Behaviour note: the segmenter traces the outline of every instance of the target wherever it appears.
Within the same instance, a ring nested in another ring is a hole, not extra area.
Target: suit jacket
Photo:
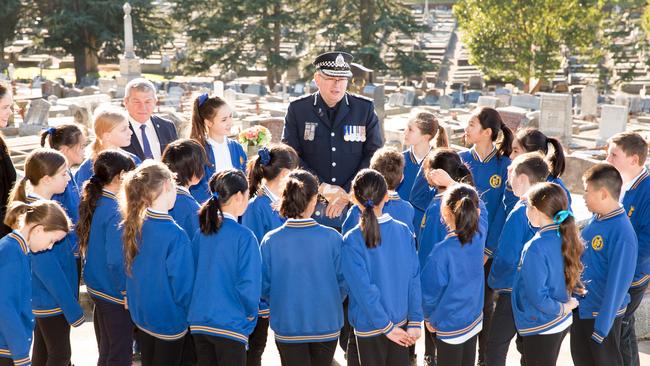
[[[170,143],[174,141],[178,138],[175,126],[171,121],[162,118],[154,115],[152,115],[151,120],[159,141],[161,154],[164,152],[165,147]],[[135,132],[129,122],[129,127],[133,133],[131,137],[131,144],[123,149],[135,155],[143,161],[145,160],[143,149],[138,140],[136,133],[142,133],[139,131]]]

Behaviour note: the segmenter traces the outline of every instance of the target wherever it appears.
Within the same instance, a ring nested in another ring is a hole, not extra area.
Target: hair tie
[[[372,199],[368,199],[365,203],[364,207],[365,206],[367,208],[374,208],[374,203]]]
[[[50,127],[46,129],[45,128],[45,132],[49,135],[53,135],[56,131],[56,128],[54,127]]]
[[[208,93],[202,93],[198,98],[198,106],[201,107],[209,98],[209,97]]]
[[[219,198],[219,193],[216,191],[212,193],[212,198],[214,198],[216,200],[220,199]]]
[[[90,177],[89,181],[93,184],[100,184],[101,182],[100,178],[96,175],[94,174]]]
[[[573,217],[573,215],[570,211],[566,210],[562,210],[560,211],[554,215],[553,220],[554,223],[559,225],[563,223],[568,217]],[[560,237],[560,230],[558,226],[557,233],[558,237]]]
[[[258,151],[258,155],[260,159],[260,163],[264,166],[268,165],[270,162],[271,158],[269,149],[267,147],[263,147]]]

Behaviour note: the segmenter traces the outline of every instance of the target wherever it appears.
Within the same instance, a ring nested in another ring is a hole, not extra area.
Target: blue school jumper
[[[191,244],[184,230],[167,214],[162,213],[147,209],[141,233],[141,238],[138,242],[138,252],[133,261],[130,275],[127,274],[126,281],[127,302],[132,319],[137,327],[146,333],[159,339],[171,341],[180,339],[186,334],[188,326],[187,319],[187,314],[190,303],[194,281],[194,266]]]
[[[413,187],[414,183],[422,162],[418,162],[413,152],[413,148],[412,146],[408,149],[403,151],[402,154],[404,158],[405,163],[403,173],[403,179],[397,188],[397,192],[402,200],[408,201],[410,197],[411,191]]]
[[[421,272],[423,306],[425,318],[436,331],[436,337],[448,343],[455,344],[463,343],[482,329],[484,280],[483,261],[484,244],[483,239],[479,233],[475,234],[470,242],[462,245],[456,234],[452,232],[448,234],[444,240],[436,244]]]
[[[277,197],[264,185],[259,194],[250,199],[249,204],[241,219],[243,224],[253,232],[258,242],[261,242],[266,233],[279,227],[286,221],[276,209],[279,209],[279,202]]]
[[[81,194],[78,186],[71,171],[68,169],[68,174],[70,179],[63,193],[53,195],[51,199],[60,203],[65,210],[72,223],[76,228],[79,218],[79,206]],[[75,257],[79,258],[78,241],[76,232],[73,228],[67,235],[72,243]]]
[[[196,269],[196,281],[192,295],[188,316],[191,333],[227,338],[246,344],[256,324],[259,300],[261,295],[261,259],[258,242],[251,231],[238,223],[234,216],[224,213],[224,220],[218,232],[208,235],[198,232],[195,236],[192,244],[198,251],[198,261]]]
[[[582,256],[582,260],[585,269],[582,276],[587,292],[585,296],[578,296],[580,319],[595,319],[594,332],[591,338],[600,344],[608,334],[615,318],[623,315],[630,300],[628,290],[634,276],[637,254],[637,239],[632,226],[624,208],[621,207],[605,215],[595,215],[582,231],[582,237],[586,244],[586,249]]]
[[[268,233],[261,244],[263,267],[262,296],[270,305],[273,315],[270,319],[270,325],[275,334],[276,341],[286,343],[326,342],[338,339],[343,322],[342,303],[345,296],[345,286],[341,269],[341,254],[342,238],[335,230],[318,224],[315,220],[311,219],[290,219],[281,227]]]
[[[537,230],[531,226],[526,215],[527,203],[523,200],[519,200],[510,213],[507,218],[500,237],[498,246],[493,257],[493,261],[488,278],[488,286],[498,292],[511,292],[514,279],[520,259],[522,250],[525,244],[533,237]]]
[[[263,184],[261,193],[251,199],[247,208],[242,217],[242,224],[252,230],[258,242],[261,242],[265,235],[270,231],[282,226],[285,220],[274,207],[279,204],[278,198]],[[268,302],[261,300],[259,306],[259,317],[268,317],[270,313]]]
[[[559,227],[556,223],[542,227],[524,246],[513,281],[512,292],[512,308],[516,327],[519,334],[523,336],[558,333],[569,327],[572,321],[572,313],[562,314],[562,303],[568,302],[569,298],[564,272],[564,259],[562,253],[562,240],[558,233]]]
[[[91,158],[87,158],[87,159],[83,161],[74,175],[74,179],[77,185],[82,192],[84,187],[85,182],[91,178],[94,173],[93,170],[93,166],[94,162]],[[136,166],[140,165],[142,161],[138,156],[131,153],[120,148],[119,151],[126,154],[133,159]]]
[[[30,253],[26,241],[16,230],[0,239],[0,282],[0,291],[3,295],[0,299],[0,348],[0,357],[12,359],[15,365],[31,365],[30,356],[30,351],[34,326],[34,317],[32,312],[31,301],[32,292],[31,285]]]
[[[210,144],[206,142],[204,148],[209,162],[204,167],[204,174],[200,182],[195,185],[190,187],[190,191],[198,203],[201,204],[206,201],[211,197],[211,192],[209,188],[209,180],[215,172],[215,158],[214,153]],[[235,140],[225,137],[230,154],[232,167],[245,172],[246,170],[247,156],[242,146]]]
[[[408,200],[413,206],[415,211],[413,224],[415,228],[420,227],[424,215],[429,205],[437,193],[438,193],[436,187],[430,187],[426,179],[424,170],[421,166],[415,178]]]
[[[371,249],[367,248],[360,228],[357,226],[345,235],[342,250],[342,267],[345,280],[348,286],[349,298],[348,317],[357,337],[371,337],[389,333],[396,326],[419,327],[423,319],[422,308],[421,288],[418,262],[413,235],[405,224],[392,219],[389,214],[384,214],[378,218],[381,240],[377,247]]]
[[[169,212],[169,213],[181,228],[183,228],[190,239],[193,238],[199,228],[199,222],[198,213],[200,206],[198,203],[190,193],[189,190],[183,187],[177,186],[177,194],[174,206]]]
[[[433,198],[423,217],[418,238],[418,253],[420,268],[425,265],[434,246],[445,239],[448,233],[448,228],[441,215],[441,206],[443,193],[439,193]],[[479,200],[480,215],[479,220],[479,234],[484,247],[487,230],[487,226],[488,214],[485,205],[482,200]]]
[[[639,287],[646,284],[650,279],[650,180],[648,172],[646,168],[628,191],[624,195],[622,203],[634,229],[638,240],[638,252],[636,270],[631,287]]]
[[[391,215],[396,220],[406,224],[414,235],[416,234],[415,227],[413,226],[414,214],[414,208],[409,202],[403,199],[395,192],[389,192],[389,200],[384,204],[383,212]],[[342,234],[344,235],[360,223],[361,212],[358,206],[354,205],[348,212],[342,227]]]
[[[76,264],[71,243],[67,235],[49,250],[34,253],[30,256],[32,269],[32,307],[34,315],[38,318],[54,316],[63,314],[70,325],[74,327],[81,325],[84,321],[83,311],[78,303],[77,284],[78,278]],[[32,203],[42,198],[29,194],[27,198],[27,203]]]
[[[493,253],[497,246],[499,237],[503,223],[495,220],[496,214],[503,200],[504,193],[507,180],[507,168],[511,161],[508,157],[498,157],[496,147],[482,161],[473,146],[471,149],[458,153],[463,162],[467,164],[473,176],[478,191],[488,210],[488,229],[485,249],[485,253],[488,257],[492,257]]]
[[[111,192],[104,190],[98,201],[92,218],[83,274],[88,293],[102,300],[117,304],[124,305],[125,288],[124,261],[122,231],[120,227],[121,217],[117,197]]]

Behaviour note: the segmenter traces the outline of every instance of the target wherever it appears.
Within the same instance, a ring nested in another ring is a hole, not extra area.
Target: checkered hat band
[[[348,63],[344,63],[343,66],[337,66],[335,62],[333,61],[325,61],[318,63],[316,66],[320,68],[337,69],[349,69],[350,67]]]

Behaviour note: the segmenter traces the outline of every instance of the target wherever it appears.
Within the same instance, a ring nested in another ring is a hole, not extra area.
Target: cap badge
[[[341,55],[343,54],[338,54],[338,55],[335,60],[335,67],[345,67],[345,61],[343,56]]]

